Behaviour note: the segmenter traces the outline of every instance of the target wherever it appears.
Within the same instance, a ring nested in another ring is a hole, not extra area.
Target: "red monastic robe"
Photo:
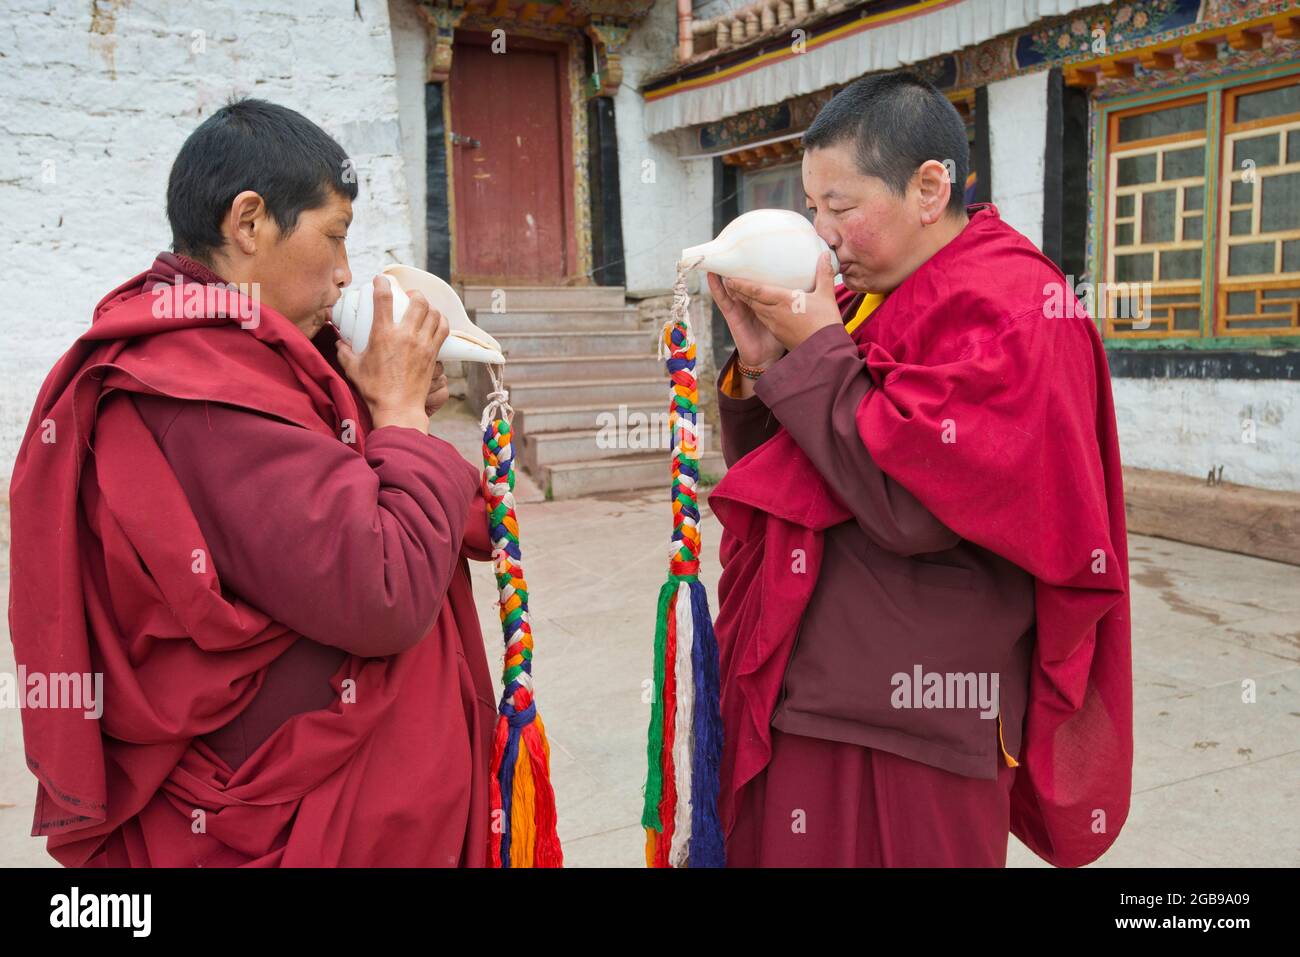
[[[486,558],[488,545],[478,472],[447,443],[409,427],[371,429],[368,411],[332,361],[334,333],[328,325],[315,344],[275,311],[261,307],[256,326],[241,328],[249,305],[225,290],[198,313],[166,306],[198,302],[217,277],[185,258],[163,253],[151,269],[104,297],[88,330],[50,372],[37,401],[11,480],[12,576],[10,623],[16,658],[30,672],[103,672],[105,709],[97,722],[75,709],[27,709],[23,714],[27,761],[39,783],[33,834],[47,835],[50,854],[69,866],[483,866],[487,858],[489,765],[494,693],[470,589],[466,557]]]
[[[950,530],[1022,568],[1034,578],[1036,628],[1021,751],[1013,782],[1000,770],[997,784],[1010,783],[1009,828],[1036,853],[1057,866],[1075,866],[1095,861],[1115,840],[1128,814],[1133,750],[1127,547],[1119,450],[1106,359],[1096,327],[1080,312],[1061,272],[988,205],[974,212],[964,230],[899,286],[852,335],[873,383],[857,411],[857,433],[877,465]],[[853,490],[820,473],[785,427],[730,468],[708,500],[724,527],[717,633],[721,655],[725,736],[720,802],[724,828],[733,833],[768,765],[811,786],[824,814],[872,813],[878,833],[863,836],[852,822],[823,832],[862,850],[858,863],[942,862],[943,835],[907,834],[905,822],[889,814],[910,807],[896,756],[872,752],[853,767],[817,771],[833,746],[773,738],[771,720],[802,617],[817,582],[825,530],[851,519]],[[923,806],[915,813],[960,822],[973,805],[964,791],[947,800],[943,781],[932,774],[911,790]],[[845,634],[852,638],[854,621],[870,622],[872,608],[845,608]],[[998,812],[988,787],[975,796],[986,826]],[[989,849],[951,845],[966,860],[992,861]],[[807,558],[806,575],[784,575],[796,550]],[[859,803],[824,792],[838,786],[866,796]],[[1046,308],[1054,295],[1065,300],[1065,318]],[[853,666],[852,646],[845,646],[844,668]]]

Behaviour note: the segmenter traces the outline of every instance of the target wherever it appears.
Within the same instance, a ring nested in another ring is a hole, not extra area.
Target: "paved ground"
[[[1117,866],[1295,866],[1300,863],[1300,725],[1300,568],[1152,538],[1134,537],[1130,543],[1133,591],[1136,760],[1133,807],[1126,829],[1101,864]],[[559,502],[543,502],[534,487],[521,488],[521,540],[538,648],[535,671],[541,708],[549,731],[566,862],[572,866],[641,866],[643,850],[639,819],[648,708],[641,700],[642,680],[648,676],[657,590],[665,575],[671,522],[666,490]],[[29,837],[34,784],[23,763],[19,712],[0,710],[0,865],[46,865],[43,841]],[[496,669],[501,647],[490,565],[474,563],[474,585],[490,661]],[[705,581],[716,597],[718,525],[706,508],[703,522]],[[447,416],[441,428],[472,459],[477,459],[476,422]],[[1009,861],[1014,866],[1046,866],[1013,838]],[[14,672],[11,645],[0,640],[0,671]],[[1256,703],[1242,703],[1242,684],[1248,679],[1256,684]]]

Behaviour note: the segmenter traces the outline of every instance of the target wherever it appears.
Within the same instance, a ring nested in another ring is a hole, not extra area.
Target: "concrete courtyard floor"
[[[1295,866],[1300,863],[1300,596],[1300,568],[1164,540],[1134,536],[1130,541],[1136,754],[1131,815],[1118,841],[1099,863],[1110,866]],[[520,482],[521,541],[537,647],[535,669],[539,705],[550,738],[561,835],[567,866],[637,867],[643,864],[643,833],[638,823],[645,770],[648,705],[642,702],[642,682],[649,677],[656,597],[666,571],[671,521],[666,489],[546,503],[531,483]],[[53,866],[41,840],[29,836],[36,784],[24,765],[19,711],[0,709],[0,866]],[[490,564],[472,563],[474,588],[490,663],[499,672],[501,640]],[[716,603],[719,525],[706,506],[703,513],[704,577]],[[462,416],[448,416],[435,426],[477,463],[476,423]],[[1008,863],[1012,866],[1047,866],[1012,837]],[[0,646],[0,671],[15,671],[8,631]],[[1255,702],[1243,703],[1243,682],[1254,681]],[[4,595],[8,594],[7,546],[3,555]]]

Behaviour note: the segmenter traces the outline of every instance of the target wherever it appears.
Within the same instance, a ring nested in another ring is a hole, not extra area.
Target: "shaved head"
[[[969,168],[969,149],[965,124],[948,99],[930,83],[915,74],[903,71],[864,77],[843,88],[822,108],[802,139],[805,149],[849,146],[861,173],[881,179],[896,195],[903,196],[919,166],[932,159],[949,169],[954,187],[949,200],[949,211],[958,215],[964,211],[964,186]]]

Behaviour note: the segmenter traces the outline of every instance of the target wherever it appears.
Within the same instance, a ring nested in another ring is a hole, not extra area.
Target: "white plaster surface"
[[[992,83],[988,88],[990,151],[992,198],[1002,218],[1040,247],[1042,242],[1044,199],[1044,156],[1046,144],[1047,72],[1041,71]]]
[[[673,61],[676,32],[676,4],[660,1],[632,31],[622,52],[623,80],[615,99],[616,126],[619,145],[619,171],[627,288],[632,291],[670,288],[675,278],[676,263],[683,248],[709,240],[713,234],[713,165],[711,160],[680,160],[684,144],[673,134],[647,139],[643,124],[645,104],[637,90],[645,75],[664,68]]]
[[[336,137],[355,162],[360,189],[348,245],[354,277],[370,275],[389,262],[412,259],[412,234],[388,5],[380,0],[323,0],[304,6],[264,0],[183,4],[154,0],[88,3],[77,0],[6,0],[0,31],[0,323],[6,347],[0,354],[0,469],[7,477],[41,383],[59,357],[88,326],[94,305],[117,285],[147,268],[158,251],[171,247],[164,202],[168,172],[181,143],[198,124],[235,94],[261,97],[300,111]]]
[[[1161,470],[1204,478],[1210,469],[1223,466],[1222,481],[1285,491],[1300,491],[1300,382],[1271,380],[1125,379],[1112,379],[1123,463],[1128,466]]]

